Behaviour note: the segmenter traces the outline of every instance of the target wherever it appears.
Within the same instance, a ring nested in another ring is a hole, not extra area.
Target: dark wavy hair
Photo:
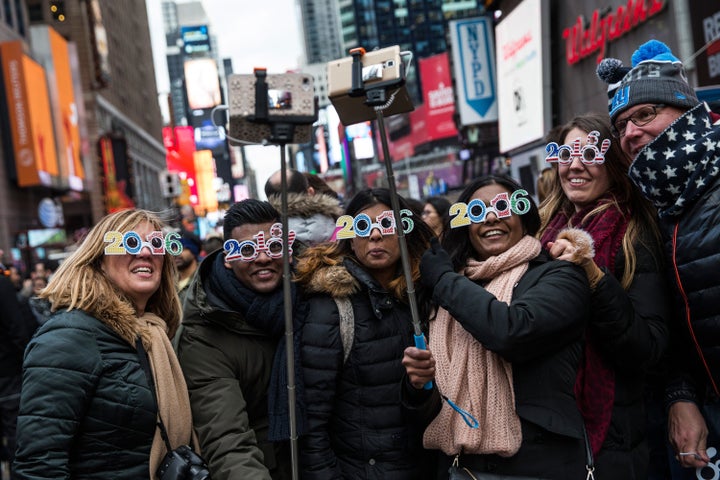
[[[446,230],[442,242],[443,247],[450,254],[455,270],[459,271],[466,266],[467,259],[472,255],[474,256],[475,251],[470,241],[468,228],[456,228]],[[477,190],[488,185],[497,184],[506,189],[510,194],[522,188],[517,182],[508,176],[488,175],[476,179],[466,187],[458,197],[457,202],[469,203],[472,197]],[[531,196],[527,196],[531,209],[526,213],[519,216],[525,233],[532,236],[536,234],[540,226],[540,218],[537,206]]]

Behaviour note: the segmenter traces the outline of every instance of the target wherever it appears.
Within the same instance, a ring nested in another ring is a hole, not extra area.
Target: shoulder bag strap
[[[583,424],[583,432],[586,455],[586,467],[587,473],[586,480],[594,480],[594,462],[592,449],[587,435],[587,432]]]
[[[169,453],[173,450],[171,446],[167,432],[159,412],[159,407],[157,399],[155,386],[151,368],[149,362],[147,353],[139,336],[136,340],[136,346],[138,353],[139,361],[144,371],[147,378],[156,408],[158,420],[157,425],[160,430],[161,436]]]

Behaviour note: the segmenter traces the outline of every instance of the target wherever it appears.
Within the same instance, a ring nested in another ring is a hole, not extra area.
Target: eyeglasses
[[[235,239],[229,239],[224,242],[223,247],[226,255],[224,260],[228,262],[239,260],[245,262],[250,262],[255,260],[261,252],[264,252],[272,259],[282,258],[284,247],[282,239],[282,223],[276,223],[271,226],[269,239],[265,240],[265,232],[261,230],[253,237],[255,241],[251,240],[239,241]],[[296,233],[291,229],[288,233],[288,255],[292,255],[293,251],[292,248]]]
[[[663,104],[658,104],[650,106],[643,107],[624,119],[618,120],[612,125],[611,130],[612,135],[617,138],[621,138],[624,136],[628,121],[630,121],[635,125],[640,127],[648,124],[654,120],[658,114],[657,110],[666,106]]]

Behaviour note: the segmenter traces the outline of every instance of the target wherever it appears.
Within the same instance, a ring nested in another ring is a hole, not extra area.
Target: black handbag
[[[147,354],[140,338],[136,338],[136,346],[140,363],[146,375],[155,404],[158,411],[158,420],[157,425],[168,452],[157,469],[156,475],[159,480],[211,480],[207,462],[188,445],[183,445],[173,449],[170,443],[166,428],[160,415],[156,394],[154,381]]]
[[[448,470],[449,475],[447,480],[544,480],[537,477],[518,476],[510,475],[496,474],[485,472],[479,472],[460,465],[459,460],[460,454],[455,456],[452,464]],[[584,432],[584,439],[586,452],[586,469],[587,473],[586,480],[594,480],[594,464],[592,452],[587,436],[586,432]]]
[[[516,476],[511,476],[499,474],[495,474],[486,472],[478,472],[459,465],[459,455],[454,458],[452,466],[448,470],[449,475],[448,480],[543,480],[536,477]]]

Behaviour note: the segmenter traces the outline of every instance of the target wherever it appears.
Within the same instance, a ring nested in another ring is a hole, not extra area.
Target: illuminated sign
[[[455,103],[448,57],[447,52],[426,58],[418,60],[422,83],[423,95],[426,108],[426,141],[454,137],[458,134],[453,117],[455,113]]]
[[[210,109],[220,104],[221,100],[220,86],[217,66],[215,60],[207,58],[186,61],[184,66],[185,78],[189,107],[194,110],[201,109]]]
[[[131,168],[130,161],[127,155],[127,145],[126,140],[104,136],[97,140],[102,168],[106,213],[110,213],[136,207],[132,197],[132,183],[130,170]]]
[[[598,64],[605,56],[605,50],[607,43],[616,40],[662,11],[666,4],[665,0],[627,0],[627,5],[620,5],[613,13],[612,11],[605,16],[601,16],[600,9],[595,9],[591,16],[588,29],[585,27],[587,23],[582,15],[578,16],[574,25],[565,29],[562,34],[566,42],[566,60],[568,64],[572,65],[595,52],[599,52],[597,59]]]
[[[453,21],[449,23],[455,77],[457,81],[458,111],[460,118],[460,122],[463,126],[481,123],[494,122],[498,120],[498,103],[495,74],[495,56],[493,38],[493,20],[489,17],[481,17],[465,20]]]
[[[184,50],[187,55],[190,55],[198,53],[208,53],[211,49],[207,25],[199,25],[197,26],[185,26],[181,27],[181,35],[184,45]]]
[[[52,28],[42,25],[31,26],[31,36],[34,54],[44,67],[47,73],[50,99],[56,136],[60,182],[62,186],[68,186],[74,190],[83,190],[83,180],[85,176],[81,154],[81,140],[78,107],[76,103],[71,66],[71,56],[67,41]]]
[[[5,97],[8,106],[9,122],[15,166],[15,177],[19,187],[36,186],[50,186],[53,178],[59,175],[48,88],[44,68],[23,53],[21,41],[0,43],[0,51],[5,89]]]

